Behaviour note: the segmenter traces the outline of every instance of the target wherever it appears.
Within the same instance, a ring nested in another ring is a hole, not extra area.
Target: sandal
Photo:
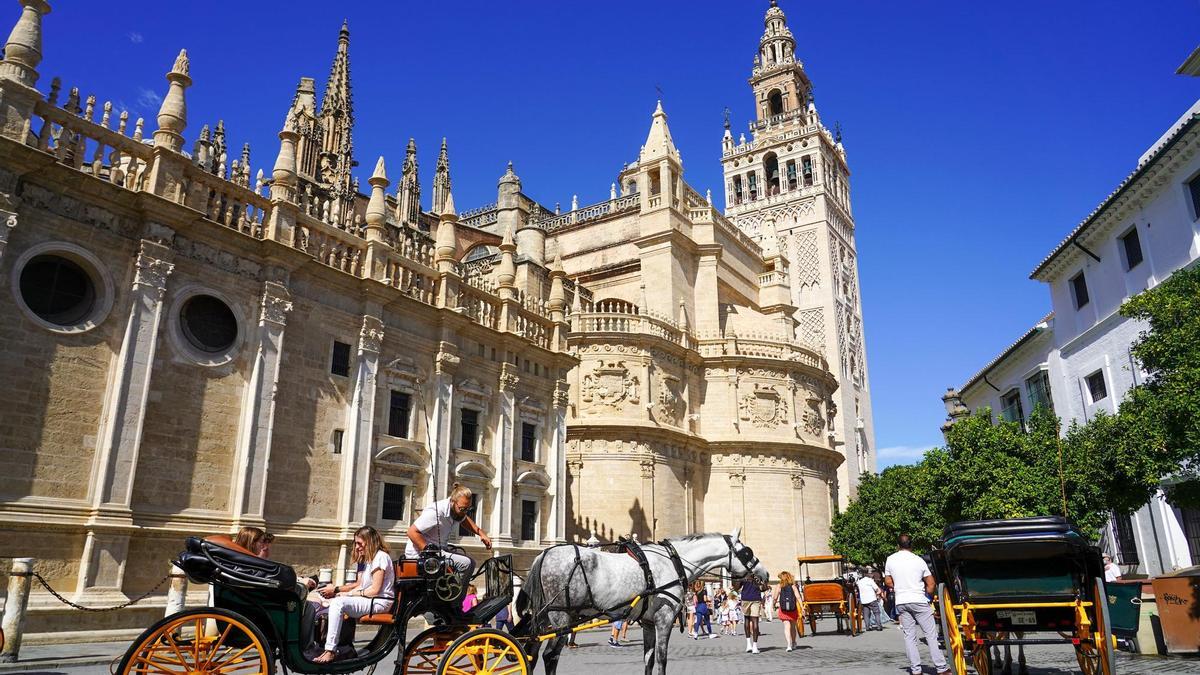
[[[324,664],[333,662],[336,658],[336,653],[332,651],[326,650],[311,660],[314,663]]]

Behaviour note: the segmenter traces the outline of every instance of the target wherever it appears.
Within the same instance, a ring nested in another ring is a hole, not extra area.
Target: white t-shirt
[[[449,498],[426,505],[413,523],[428,541],[444,547],[448,542],[453,532],[457,530],[462,521],[455,521],[451,515],[451,506]],[[419,553],[410,540],[406,546],[405,553],[407,557],[416,557]]]
[[[928,600],[925,591],[924,577],[933,576],[924,560],[910,551],[900,550],[888,557],[885,564],[885,576],[892,577],[895,596],[896,605],[913,603],[926,604]]]
[[[1120,579],[1120,575],[1119,568],[1114,563],[1109,563],[1104,566],[1105,582],[1108,583],[1114,582]]]
[[[380,550],[367,564],[365,568],[359,575],[359,588],[364,591],[371,587],[374,571],[380,569],[384,571],[384,583],[377,598],[392,599],[395,580],[395,570],[393,562],[387,552]]]
[[[878,598],[879,590],[878,586],[871,577],[862,577],[856,582],[858,589],[861,603],[865,605],[875,602]]]

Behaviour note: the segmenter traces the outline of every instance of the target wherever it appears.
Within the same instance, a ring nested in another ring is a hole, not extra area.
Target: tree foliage
[[[863,475],[857,499],[833,520],[830,543],[833,550],[859,564],[880,564],[894,548],[896,536],[905,532],[914,536],[914,547],[923,551],[940,536],[945,524],[956,521],[1061,514],[1065,514],[1085,532],[1097,533],[1111,511],[1130,513],[1144,505],[1166,479],[1171,479],[1167,495],[1176,505],[1200,507],[1200,267],[1178,271],[1161,284],[1128,300],[1120,311],[1127,317],[1144,321],[1149,325],[1132,347],[1132,354],[1150,378],[1128,393],[1115,415],[1098,414],[1085,424],[1074,423],[1060,436],[1059,421],[1051,412],[1038,408],[1023,428],[1015,422],[992,423],[990,409],[955,423],[948,432],[945,447],[930,451],[917,465],[889,467],[878,476]]]

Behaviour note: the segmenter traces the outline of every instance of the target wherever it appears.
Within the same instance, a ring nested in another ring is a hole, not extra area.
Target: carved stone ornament
[[[581,400],[586,403],[594,403],[618,408],[626,401],[636,405],[639,401],[639,378],[635,375],[631,375],[622,360],[600,359],[592,373],[584,374],[581,390]]]
[[[556,410],[561,410],[566,408],[569,403],[569,383],[565,380],[557,380],[555,384],[555,389],[553,395],[553,405]]]
[[[654,477],[655,471],[655,464],[653,460],[643,460],[640,462],[641,474],[642,478],[651,479]]]
[[[367,315],[363,317],[362,327],[360,331],[360,349],[364,351],[378,353],[381,349],[384,335],[383,324],[379,318]]]
[[[504,363],[499,378],[499,386],[502,391],[514,392],[521,379],[514,373],[512,365],[508,363]]]
[[[791,474],[791,481],[794,489],[798,490],[802,489],[805,483],[803,476],[799,474]]]
[[[658,423],[675,425],[679,424],[685,408],[685,404],[680,393],[681,383],[679,378],[668,374],[663,374],[658,381],[658,390],[654,404],[651,409],[654,418]]]
[[[293,304],[290,300],[290,293],[281,285],[269,282],[264,285],[264,290],[261,303],[261,322],[285,325],[287,315],[293,308]]]
[[[3,224],[0,227],[0,256],[3,255],[11,230],[17,226],[18,220],[17,213],[0,210],[0,220],[3,220]]]
[[[820,411],[820,399],[813,397],[807,398],[808,408],[804,411],[802,419],[804,430],[810,435],[819,436],[824,429],[826,424],[825,420]]]
[[[136,272],[132,290],[137,291],[140,285],[155,290],[160,298],[165,290],[167,279],[174,269],[174,264],[156,254],[155,250],[163,247],[144,241],[136,261]]]
[[[785,422],[787,418],[788,409],[786,401],[782,398],[774,386],[755,383],[753,392],[748,392],[741,397],[739,404],[740,418],[744,421],[750,421],[756,428],[773,428]]]
[[[435,369],[438,374],[453,374],[457,369],[461,361],[460,357],[449,352],[443,351],[439,351],[435,358]]]

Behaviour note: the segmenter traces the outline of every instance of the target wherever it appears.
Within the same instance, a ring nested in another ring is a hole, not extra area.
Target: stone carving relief
[[[380,319],[376,317],[364,315],[362,325],[360,332],[360,350],[364,351],[377,353],[381,350],[384,334],[383,325]]]
[[[112,212],[94,205],[88,204],[60,192],[52,191],[32,183],[23,183],[22,199],[31,206],[95,227],[113,232],[126,237],[134,237],[140,228],[133,220],[117,216]]]
[[[458,384],[458,393],[460,398],[463,402],[478,408],[483,411],[487,411],[488,403],[492,396],[493,391],[491,387],[483,384],[474,378],[469,377]]]
[[[627,402],[633,404],[639,403],[639,377],[630,373],[623,360],[609,359],[601,359],[597,363],[593,371],[584,375],[581,388],[581,400],[585,403],[589,403],[617,408]]]
[[[171,245],[178,255],[216,267],[224,271],[239,275],[244,277],[256,279],[263,275],[263,267],[257,263],[237,256],[229,252],[218,249],[201,242],[197,242],[180,235],[175,235]]]
[[[0,218],[3,222],[0,225],[0,256],[2,258],[11,230],[17,226],[18,222],[17,214],[14,212],[0,210]]]
[[[290,295],[285,287],[277,283],[267,282],[264,287],[261,304],[260,320],[265,323],[272,323],[281,326],[285,325],[287,315],[293,308],[293,304],[290,299]]]
[[[820,266],[818,254],[817,236],[815,230],[810,229],[799,232],[795,235],[796,243],[796,250],[793,273],[796,279],[799,288],[816,287],[820,285]]]
[[[167,259],[171,254],[171,250],[144,240],[135,263],[136,267],[133,290],[138,292],[139,286],[143,286],[156,292],[160,300],[165,290],[167,279],[174,269],[174,265]]]
[[[419,385],[424,381],[424,374],[416,365],[414,359],[401,356],[386,364],[385,371],[390,388],[409,393],[417,393]]]
[[[515,373],[515,368],[512,364],[505,362],[502,366],[501,373],[499,377],[499,386],[502,391],[511,392],[515,390],[521,379]]]
[[[820,308],[804,310],[798,313],[798,323],[797,330],[800,341],[819,351],[823,352],[825,347],[824,322],[823,312]]]
[[[461,362],[461,358],[451,352],[443,351],[439,351],[435,358],[435,369],[438,374],[453,374],[457,369]]]
[[[819,436],[823,431],[825,427],[825,421],[820,409],[820,399],[815,397],[809,397],[807,400],[807,408],[804,412],[802,418],[802,424],[806,433],[813,436]]]
[[[788,409],[787,403],[774,386],[755,383],[754,390],[743,395],[740,400],[739,405],[740,418],[744,421],[748,421],[758,428],[773,428],[786,422]]]
[[[680,379],[673,375],[662,373],[658,380],[658,388],[651,411],[655,420],[661,424],[679,425],[685,409],[685,403],[681,395],[682,387]]]
[[[561,410],[566,408],[569,403],[569,383],[565,380],[556,380],[555,387],[553,394],[553,405],[556,410]]]

